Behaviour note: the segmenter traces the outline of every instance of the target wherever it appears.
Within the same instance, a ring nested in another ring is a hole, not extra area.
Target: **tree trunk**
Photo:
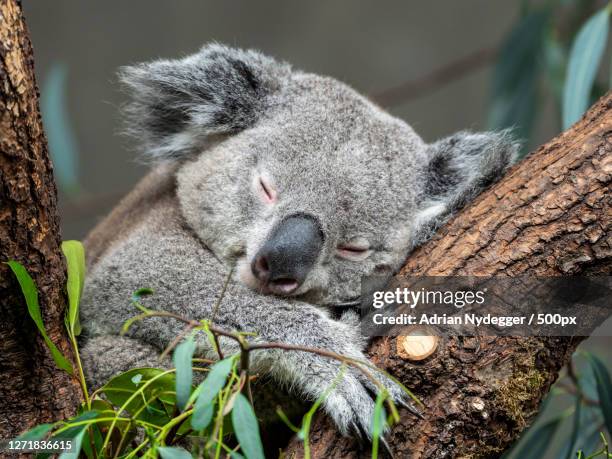
[[[0,262],[15,260],[23,264],[37,284],[44,323],[50,338],[65,356],[71,357],[71,350],[64,330],[65,284],[65,265],[60,249],[60,235],[56,205],[56,189],[38,108],[38,94],[34,75],[32,49],[20,4],[13,0],[0,0]],[[28,314],[20,289],[7,265],[2,262],[0,271],[0,439],[8,439],[39,423],[62,419],[74,413],[80,400],[79,382],[57,367]]]
[[[612,269],[612,218],[610,184],[612,173],[612,92],[595,104],[580,122],[539,149],[511,170],[509,174],[448,223],[435,237],[413,253],[402,270],[404,275],[455,276],[469,275],[488,276],[543,276],[611,274]],[[394,426],[387,438],[395,457],[428,458],[457,457],[499,457],[531,422],[563,365],[567,363],[581,338],[545,337],[520,338],[516,337],[443,338],[433,355],[417,362],[408,361],[398,354],[398,338],[384,337],[373,341],[368,349],[372,361],[394,375],[416,394],[425,404],[424,419],[420,420],[402,411],[401,422]],[[340,436],[328,418],[319,413],[312,426],[310,441],[313,458],[346,458],[369,457],[369,448],[361,449],[353,439]],[[288,448],[286,457],[303,457],[302,441],[294,437]]]

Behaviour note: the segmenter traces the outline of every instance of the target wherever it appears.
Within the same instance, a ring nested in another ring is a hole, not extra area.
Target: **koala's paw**
[[[409,396],[400,385],[374,367],[367,359],[361,350],[365,345],[357,327],[351,325],[355,320],[354,314],[348,314],[342,315],[340,328],[337,322],[335,328],[337,332],[336,338],[342,334],[342,345],[338,346],[336,352],[350,358],[355,359],[355,363],[365,371],[361,370],[353,365],[345,369],[341,380],[336,381],[333,389],[327,396],[324,403],[327,412],[335,422],[340,432],[346,435],[351,434],[364,435],[371,440],[372,436],[373,418],[376,398],[382,386],[388,394],[389,398],[396,404],[406,407],[413,413],[419,415],[418,411],[408,403]],[[337,370],[334,364],[319,362],[323,365],[327,365],[325,374],[334,374]],[[315,378],[318,382],[317,387],[310,393],[322,391],[332,382],[327,380],[325,386],[321,387],[321,381]],[[386,432],[386,427],[381,434]]]
[[[328,396],[325,401],[326,410],[335,422],[342,434],[365,434],[371,441],[376,394],[380,392],[379,384],[383,386],[388,393],[391,400],[396,404],[406,407],[413,413],[420,414],[408,401],[409,397],[403,389],[391,379],[384,375],[371,369],[366,370],[377,379],[377,384],[363,373],[352,367],[344,375],[342,380],[337,383],[334,389]],[[387,430],[386,426],[381,433],[384,434]]]
[[[379,371],[375,371],[370,368],[367,369],[376,380],[376,384],[362,373],[360,373],[359,377],[363,384],[372,392],[377,393],[380,391],[380,384],[384,387],[394,404],[399,405],[405,408],[413,415],[423,419],[423,413],[416,407],[411,398],[404,388],[403,388],[391,378]]]
[[[338,381],[333,389],[327,396],[324,401],[324,405],[327,413],[334,421],[340,432],[344,435],[365,433],[370,439],[372,436],[372,428],[374,409],[374,400],[369,392],[356,375],[349,371],[344,374],[342,381]]]
[[[423,413],[413,404],[409,394],[397,383],[389,377],[370,367],[366,367],[367,372],[374,378],[376,382],[359,370],[352,368],[346,371],[342,380],[337,383],[335,388],[328,396],[324,404],[328,413],[334,421],[342,434],[347,435],[351,434],[364,435],[371,441],[376,396],[381,390],[380,386],[384,387],[390,399],[396,406],[406,408],[408,412],[417,417],[423,419]],[[381,436],[385,435],[389,426],[385,426],[381,432]]]

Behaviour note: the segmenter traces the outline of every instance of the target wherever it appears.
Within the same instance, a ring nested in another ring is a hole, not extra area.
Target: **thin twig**
[[[236,265],[232,265],[227,275],[221,291],[212,311],[210,322],[212,324],[215,317],[219,309],[232,276],[235,266]],[[224,355],[222,351],[218,337],[215,333],[212,333],[213,338],[216,349],[220,360],[224,360]]]
[[[241,350],[241,370],[246,370],[248,382],[248,355],[251,351],[277,349],[288,351],[295,351],[311,353],[336,360],[356,368],[360,371],[378,387],[382,387],[380,382],[369,372],[362,367],[368,365],[368,363],[355,358],[347,357],[337,353],[323,349],[311,347],[278,342],[250,343],[244,339],[244,336],[239,333],[228,331],[212,325],[208,325],[208,328],[213,335],[225,336],[237,342]],[[194,327],[201,327],[203,322],[185,318],[175,313],[164,311],[150,311],[137,317],[166,317],[175,319]],[[420,404],[423,404],[411,394],[412,398]]]
[[[190,324],[185,327],[185,328],[180,334],[176,336],[173,340],[164,350],[160,355],[159,360],[162,361],[180,342],[193,330],[194,326]]]
[[[213,322],[219,309],[221,303],[224,297],[232,275],[235,267],[235,265],[232,265],[227,275],[218,298],[212,310],[210,322]]]

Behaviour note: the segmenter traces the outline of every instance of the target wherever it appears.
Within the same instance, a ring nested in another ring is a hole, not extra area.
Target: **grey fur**
[[[424,240],[436,226],[502,174],[515,157],[516,146],[506,133],[459,133],[428,146],[405,122],[393,117],[345,85],[333,79],[297,71],[260,54],[213,45],[179,61],[159,61],[122,70],[122,78],[132,90],[131,127],[149,157],[175,163],[159,168],[89,237],[90,265],[82,306],[88,376],[95,385],[138,362],[149,362],[144,349],[163,350],[181,330],[182,324],[166,319],[152,319],[137,323],[126,338],[116,338],[123,322],[137,313],[129,303],[132,292],[143,287],[154,288],[155,294],[146,300],[147,306],[194,318],[209,318],[230,267],[237,266],[214,322],[224,328],[257,333],[256,341],[277,341],[325,349],[363,360],[365,343],[353,314],[346,314],[339,320],[332,319],[329,308],[359,298],[361,276],[372,274],[393,274],[416,244]],[[322,251],[305,281],[292,296],[283,298],[261,293],[249,269],[251,259],[280,220],[300,212],[316,217],[325,236]],[[340,369],[338,362],[309,353],[262,351],[253,355],[252,367],[312,401],[321,395]],[[323,404],[343,433],[355,423],[369,432],[375,387],[358,372],[350,370]],[[370,250],[352,259],[341,258],[336,246],[352,241],[368,242]],[[278,194],[276,202],[266,203],[258,187],[261,176]],[[403,399],[402,392],[393,382],[379,375],[395,400]],[[201,355],[212,354],[206,340],[198,341]],[[225,353],[236,351],[234,343],[223,341]]]

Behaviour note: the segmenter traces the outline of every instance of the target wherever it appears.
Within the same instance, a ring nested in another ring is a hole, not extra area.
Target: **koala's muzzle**
[[[314,217],[303,214],[297,214],[284,219],[274,228],[264,244],[255,256],[251,264],[252,273],[271,293],[282,295],[289,295],[299,288],[316,262],[323,244],[323,234],[319,225]]]

